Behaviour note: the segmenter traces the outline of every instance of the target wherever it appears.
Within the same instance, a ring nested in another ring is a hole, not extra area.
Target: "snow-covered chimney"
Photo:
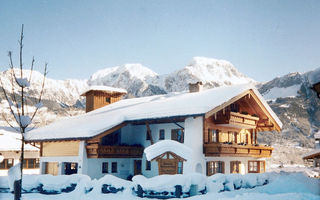
[[[189,91],[190,93],[197,92],[201,92],[203,87],[203,85],[201,81],[194,83],[189,83]]]

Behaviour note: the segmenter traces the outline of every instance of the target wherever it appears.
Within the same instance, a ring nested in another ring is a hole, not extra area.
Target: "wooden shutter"
[[[220,132],[217,128],[216,133],[216,142],[221,142],[219,140],[219,136]]]
[[[225,162],[221,161],[222,165],[222,172],[224,175],[225,171]]]
[[[204,131],[204,143],[207,143],[205,144],[209,143],[209,135],[210,129],[208,129]]]

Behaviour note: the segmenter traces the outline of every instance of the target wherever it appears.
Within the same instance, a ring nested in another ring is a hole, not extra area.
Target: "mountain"
[[[157,94],[162,94],[170,92],[176,92],[188,90],[188,83],[194,83],[199,81],[203,81],[204,87],[209,88],[235,84],[248,83],[254,83],[254,80],[241,73],[228,61],[202,57],[194,57],[190,63],[182,69],[166,75],[160,75],[143,66],[140,64],[126,64],[126,65],[103,69],[98,71],[91,76],[88,82],[89,85],[106,85],[116,87],[125,88],[132,96],[147,96]]]
[[[255,83],[254,80],[239,72],[231,63],[227,61],[210,58],[202,57],[194,57],[190,63],[182,69],[167,75],[164,75],[158,80],[157,84],[166,90],[166,92],[176,92],[181,91],[188,90],[188,83],[194,83],[200,81],[203,83],[205,88],[209,88],[222,86],[227,85],[249,83]]]
[[[284,76],[276,78],[266,83],[261,83],[258,85],[260,93],[264,96],[268,103],[282,121],[284,125],[281,133],[266,133],[260,134],[259,140],[263,143],[267,143],[277,147],[274,152],[274,156],[271,158],[274,163],[282,162],[288,164],[302,164],[302,155],[314,147],[314,135],[320,128],[320,101],[315,92],[311,90],[311,86],[317,81],[320,81],[320,67],[319,69],[304,73],[294,72],[296,73],[290,73]]]
[[[124,64],[126,65],[109,68],[100,70],[93,74],[88,81],[88,85],[104,85],[111,86],[119,88],[123,88],[127,90],[130,95],[135,96],[149,96],[155,94],[160,94],[167,93],[163,89],[158,87],[151,84],[150,83],[159,76],[159,75],[148,68],[140,64]]]
[[[317,69],[306,73],[291,73],[281,77],[278,77],[270,81],[259,86],[259,90],[272,108],[278,115],[284,124],[282,135],[282,139],[293,141],[300,146],[313,147],[314,145],[313,136],[316,131],[320,130],[320,100],[317,98],[316,93],[311,90],[314,77],[318,77],[320,82],[320,68]]]

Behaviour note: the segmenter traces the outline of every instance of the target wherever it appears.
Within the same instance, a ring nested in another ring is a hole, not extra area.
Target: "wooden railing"
[[[256,122],[260,119],[258,117],[254,117],[250,115],[246,115],[234,112],[230,112],[229,124],[230,123],[239,123],[249,125],[254,125],[254,126],[258,123]]]
[[[211,143],[209,144],[204,144],[204,152],[205,156],[218,156],[218,157],[223,156],[227,156],[246,157],[271,157],[272,152],[273,148],[268,146],[263,146],[247,145],[231,144],[215,143]]]
[[[105,146],[97,144],[89,144],[86,146],[87,152],[87,157],[90,158],[142,158],[144,148],[139,146]]]
[[[243,114],[236,112],[228,112],[224,113],[220,113],[214,118],[214,122],[215,124],[224,125],[230,125],[237,126],[245,128],[249,128],[253,129],[256,128],[257,122],[259,121],[259,117],[252,116],[248,114],[248,115]]]

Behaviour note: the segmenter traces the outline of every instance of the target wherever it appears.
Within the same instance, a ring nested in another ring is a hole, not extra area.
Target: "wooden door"
[[[54,175],[58,175],[58,162],[46,162],[45,173],[46,174],[50,174],[56,176]]]
[[[140,160],[134,160],[134,175],[137,175],[142,174],[142,161]]]

